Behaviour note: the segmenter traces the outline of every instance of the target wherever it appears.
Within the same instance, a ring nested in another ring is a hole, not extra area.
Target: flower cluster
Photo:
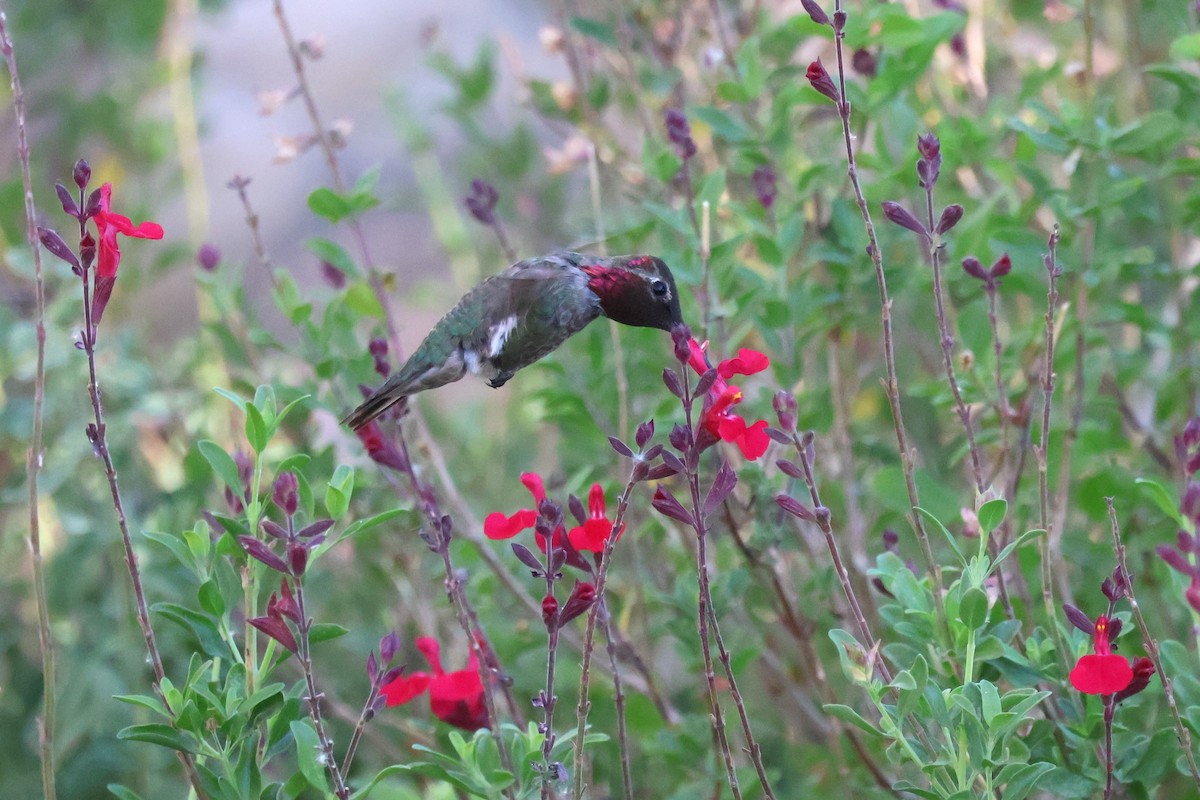
[[[555,548],[561,548],[565,539],[575,551],[602,554],[610,536],[619,539],[625,528],[624,523],[614,533],[613,524],[606,516],[606,504],[603,488],[599,483],[594,483],[589,492],[589,514],[568,532],[562,524],[556,526],[550,538]],[[538,510],[547,499],[543,479],[537,473],[523,473],[520,477],[522,484],[530,491],[535,503],[535,509],[522,509],[509,516],[497,511],[488,515],[484,521],[484,535],[493,540],[508,539],[529,528],[535,527],[535,537],[540,551],[546,552],[546,534],[536,529]]]
[[[736,357],[721,361],[715,369],[716,376],[706,395],[702,419],[702,427],[719,440],[736,444],[746,459],[754,461],[764,454],[769,444],[766,420],[759,420],[748,426],[745,419],[733,411],[733,407],[742,401],[743,395],[738,387],[727,382],[734,375],[750,376],[769,367],[768,357],[759,351],[741,348]],[[707,343],[702,344],[689,337],[687,362],[701,377],[711,369],[706,354]]]
[[[428,691],[432,714],[443,721],[468,731],[489,727],[483,684],[479,672],[479,661],[473,649],[464,669],[447,673],[442,666],[438,641],[430,637],[420,637],[415,640],[416,646],[430,665],[432,672],[415,672],[409,675],[398,675],[382,685],[379,690],[388,707],[405,704]]]
[[[73,180],[78,190],[78,198],[60,182],[55,187],[64,212],[79,222],[81,233],[78,257],[67,245],[58,233],[48,228],[38,228],[40,242],[49,252],[72,266],[72,271],[85,280],[94,260],[97,268],[93,281],[90,311],[92,330],[87,334],[94,340],[95,330],[109,301],[115,282],[121,257],[118,234],[135,238],[162,240],[164,233],[163,228],[155,222],[147,221],[135,225],[130,218],[112,211],[112,184],[107,182],[84,199],[84,193],[91,177],[91,169],[87,162],[80,158],[73,171]],[[94,223],[96,231],[95,237],[86,229],[89,220]]]

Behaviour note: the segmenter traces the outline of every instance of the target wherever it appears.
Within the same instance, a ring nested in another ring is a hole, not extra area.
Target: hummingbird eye
[[[668,288],[664,281],[655,278],[651,283],[651,289],[653,294],[657,297],[665,297],[668,293]]]

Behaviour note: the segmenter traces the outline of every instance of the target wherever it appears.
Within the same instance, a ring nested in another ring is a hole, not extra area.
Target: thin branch
[[[868,238],[868,251],[874,270],[880,299],[882,329],[886,374],[884,385],[892,415],[909,502],[913,509],[921,505],[915,479],[915,469],[902,414],[896,365],[891,315],[892,302],[888,293],[882,255],[869,209],[860,181],[850,125],[851,104],[845,100],[844,29],[845,12],[842,7],[842,0],[835,0],[835,48],[838,74],[839,98],[836,102],[841,123],[845,151],[847,155],[848,175]],[[909,511],[908,518],[922,549],[928,568],[934,576],[933,595],[939,618],[948,633],[948,623],[942,596],[944,588],[940,563],[936,561],[922,517],[914,511]]]
[[[36,354],[33,406],[33,427],[26,462],[30,522],[29,543],[36,605],[43,680],[42,715],[38,725],[42,786],[44,800],[56,800],[54,742],[57,692],[54,642],[51,630],[41,540],[38,481],[43,459],[43,424],[44,420],[46,316],[45,288],[33,193],[25,115],[25,98],[8,29],[3,0],[0,0],[0,47],[8,69],[17,131],[17,151],[23,187],[27,242],[34,261]]]

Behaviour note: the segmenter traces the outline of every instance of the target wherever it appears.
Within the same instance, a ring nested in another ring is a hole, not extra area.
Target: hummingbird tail
[[[341,420],[341,423],[357,431],[371,422],[391,406],[404,399],[407,395],[384,391],[380,391],[371,395],[349,414]]]

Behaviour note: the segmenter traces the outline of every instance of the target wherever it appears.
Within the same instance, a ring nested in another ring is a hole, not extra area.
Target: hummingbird
[[[644,255],[600,257],[565,251],[519,262],[473,287],[435,326],[402,367],[341,421],[357,431],[392,405],[413,394],[457,381],[469,373],[484,378],[493,389],[503,386],[518,370],[546,356],[601,315],[626,325],[669,330],[683,321],[675,282],[667,265],[660,258]]]

